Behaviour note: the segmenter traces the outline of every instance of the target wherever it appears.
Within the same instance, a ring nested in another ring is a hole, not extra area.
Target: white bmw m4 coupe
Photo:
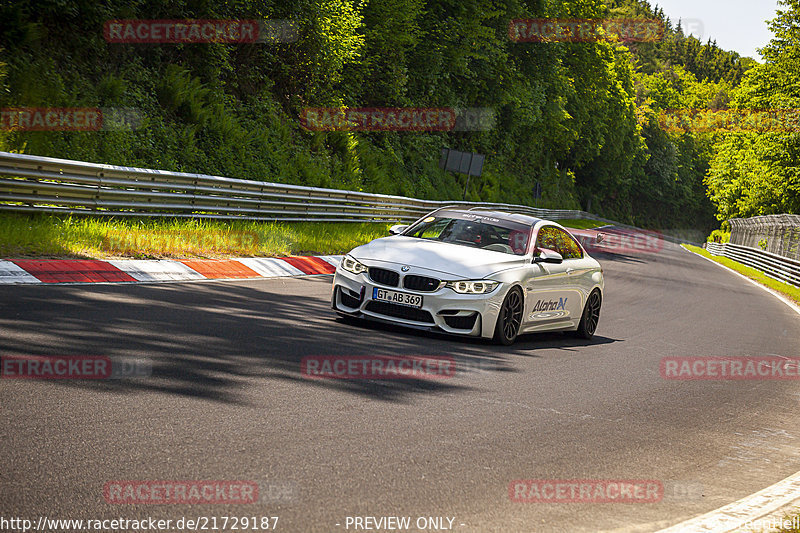
[[[594,335],[599,319],[604,284],[602,268],[570,233],[557,223],[522,214],[471,208],[446,207],[432,212],[410,225],[393,226],[388,237],[380,238],[354,249],[342,259],[335,273],[332,292],[332,307],[338,314],[460,335],[491,338],[504,345],[511,345],[519,334],[548,331],[572,331],[587,340]]]

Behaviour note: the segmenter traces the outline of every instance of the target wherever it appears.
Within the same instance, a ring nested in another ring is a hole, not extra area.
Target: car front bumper
[[[392,323],[419,329],[436,330],[451,334],[491,338],[503,299],[508,288],[503,282],[489,294],[460,294],[449,288],[443,287],[431,292],[418,291],[383,285],[372,280],[367,272],[355,274],[343,269],[340,264],[336,271],[332,289],[332,308],[339,313],[346,315]],[[379,301],[372,299],[376,288],[422,296],[423,302],[419,309],[398,304]],[[434,273],[417,268],[408,273],[441,278],[441,273]],[[381,264],[380,267],[399,271],[399,266]]]

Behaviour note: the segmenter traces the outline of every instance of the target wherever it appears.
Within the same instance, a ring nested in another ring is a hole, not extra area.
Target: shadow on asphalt
[[[252,379],[269,378],[304,382],[312,386],[338,389],[385,401],[404,401],[409,395],[452,392],[471,388],[470,381],[463,379],[473,373],[516,372],[509,360],[516,356],[537,357],[536,350],[546,348],[568,349],[616,341],[599,336],[589,342],[562,334],[522,335],[511,348],[476,339],[466,339],[369,322],[345,323],[331,311],[328,298],[331,277],[264,281],[174,284],[3,287],[0,293],[0,354],[33,355],[96,355],[123,358],[145,358],[152,362],[152,376],[145,378],[105,380],[47,380],[59,386],[76,387],[120,393],[154,391],[228,403],[245,403],[244,388]],[[300,372],[300,361],[305,356],[353,356],[451,356],[457,365],[455,379],[430,378],[371,380],[307,379]]]
[[[358,319],[347,319],[337,316],[337,321],[345,327],[375,331],[385,331],[397,335],[415,337],[421,339],[430,338],[452,343],[453,345],[476,346],[491,354],[496,354],[500,357],[507,355],[520,355],[532,357],[538,357],[535,353],[529,352],[538,348],[567,348],[600,344],[606,344],[620,341],[596,335],[590,340],[578,338],[567,332],[557,332],[529,333],[520,335],[512,346],[505,346],[499,345],[488,339],[450,335],[445,333],[420,329],[407,328],[377,321]]]

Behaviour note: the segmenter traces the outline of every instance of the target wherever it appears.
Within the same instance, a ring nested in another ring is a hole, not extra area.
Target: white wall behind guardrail
[[[800,260],[800,215],[790,214],[777,214],[775,215],[765,215],[746,218],[733,218],[728,221],[731,227],[730,243],[753,248],[764,246],[766,251],[795,260]]]

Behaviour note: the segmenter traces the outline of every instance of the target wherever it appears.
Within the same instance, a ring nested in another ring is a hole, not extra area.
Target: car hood
[[[375,262],[389,263],[401,266],[406,265],[414,271],[425,269],[448,275],[458,279],[481,279],[493,273],[510,268],[524,265],[527,257],[453,244],[402,236],[392,236],[378,239],[354,249],[350,253],[355,259],[366,262],[367,266],[378,266]]]

